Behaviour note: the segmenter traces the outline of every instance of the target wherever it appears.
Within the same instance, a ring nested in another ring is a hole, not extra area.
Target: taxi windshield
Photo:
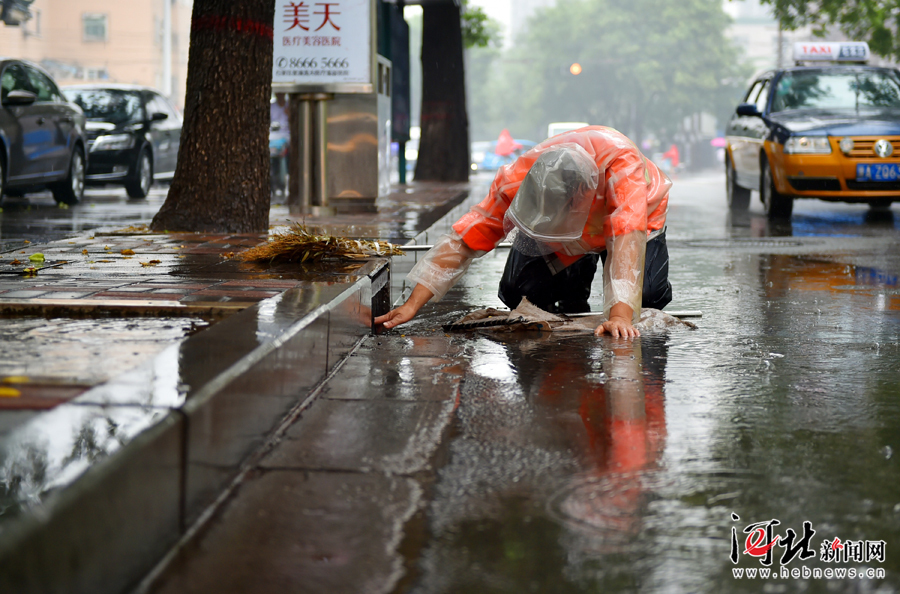
[[[885,109],[900,109],[900,79],[895,72],[887,70],[810,70],[804,71],[785,72],[776,85],[773,101],[772,112],[779,112],[793,110],[826,110],[831,111]]]

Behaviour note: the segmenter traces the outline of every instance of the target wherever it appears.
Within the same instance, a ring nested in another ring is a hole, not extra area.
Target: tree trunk
[[[423,4],[422,80],[421,137],[414,178],[419,181],[468,181],[469,165],[468,121],[466,109],[462,33],[459,7],[450,2],[444,4]]]
[[[152,230],[220,232],[224,233],[266,232],[270,200],[270,174],[268,148],[273,47],[274,0],[194,0],[191,31],[184,122],[176,171],[166,201],[151,223]]]

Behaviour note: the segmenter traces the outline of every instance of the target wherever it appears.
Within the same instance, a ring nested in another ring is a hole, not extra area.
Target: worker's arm
[[[411,295],[403,305],[374,320],[376,325],[383,324],[385,329],[393,328],[412,319],[425,303],[432,299],[439,300],[463,275],[474,258],[479,257],[486,252],[470,249],[455,231],[441,237],[432,249],[424,255],[408,274],[407,279],[415,285]]]
[[[604,225],[604,235],[606,239],[607,258],[604,266],[603,275],[604,310],[609,321],[597,329],[598,336],[604,331],[621,336],[629,337],[639,335],[633,325],[639,321],[641,308],[644,265],[647,237],[647,205],[650,180],[640,154],[636,151],[621,154],[612,162],[607,170],[607,182],[606,201],[608,215]]]

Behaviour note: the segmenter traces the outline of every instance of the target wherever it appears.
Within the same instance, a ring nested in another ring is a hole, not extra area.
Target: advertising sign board
[[[373,0],[277,0],[274,27],[273,92],[288,92],[373,93],[374,49],[375,30]]]

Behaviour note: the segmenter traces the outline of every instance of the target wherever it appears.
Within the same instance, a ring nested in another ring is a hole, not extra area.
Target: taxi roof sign
[[[867,62],[870,56],[869,48],[867,42],[794,42],[794,61],[799,62],[861,62]]]

